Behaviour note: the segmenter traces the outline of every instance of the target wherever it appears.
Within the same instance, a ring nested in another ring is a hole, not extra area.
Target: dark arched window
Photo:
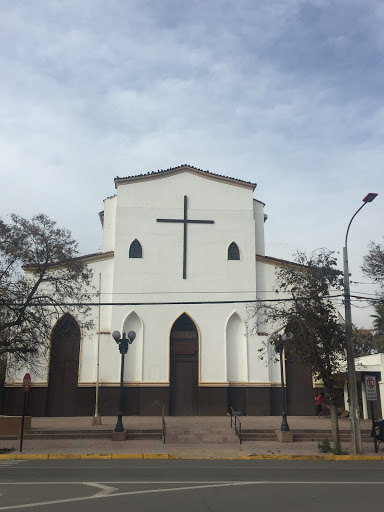
[[[142,247],[140,243],[136,238],[131,244],[129,250],[129,258],[142,258]]]
[[[236,243],[234,242],[233,242],[229,245],[228,250],[228,260],[240,260],[240,254],[239,249]]]

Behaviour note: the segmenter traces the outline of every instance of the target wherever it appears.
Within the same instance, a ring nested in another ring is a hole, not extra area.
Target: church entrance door
[[[81,337],[79,325],[71,315],[66,313],[58,322],[53,331],[51,349],[46,410],[46,416],[76,416],[76,400],[78,380],[80,337]]]
[[[175,322],[172,328],[170,338],[170,382],[169,405],[169,414],[172,416],[194,416],[198,414],[198,333],[195,325],[188,315],[182,314]]]

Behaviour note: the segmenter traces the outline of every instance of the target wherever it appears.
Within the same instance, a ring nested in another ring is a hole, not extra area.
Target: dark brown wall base
[[[226,415],[228,411],[227,392],[227,388],[223,388],[219,387],[218,388],[210,387],[200,387],[198,391],[199,409],[199,416],[219,416]]]
[[[203,416],[226,415],[230,407],[244,414],[258,416],[281,415],[281,388],[255,387],[200,387],[198,391],[198,415]],[[169,387],[164,387],[124,387],[124,415],[160,416],[164,405],[166,416],[169,412]],[[119,399],[119,387],[99,387],[99,415],[104,416],[113,416],[117,414]],[[77,416],[90,416],[94,415],[95,399],[95,387],[86,388],[77,388],[75,411]],[[32,388],[30,388],[27,414],[37,417],[46,415],[47,388]],[[4,415],[18,415],[22,414],[23,398],[23,390],[19,388],[5,388]],[[308,407],[302,410],[301,415],[314,415],[313,399],[307,401]],[[307,392],[314,396],[314,390],[310,389]]]

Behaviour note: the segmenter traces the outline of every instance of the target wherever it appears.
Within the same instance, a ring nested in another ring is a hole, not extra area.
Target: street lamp
[[[369,193],[363,200],[363,204],[355,213],[352,217],[348,225],[345,240],[345,245],[343,249],[344,275],[344,291],[345,313],[346,337],[347,364],[350,388],[350,413],[351,427],[352,447],[354,454],[359,454],[363,453],[361,435],[359,413],[358,398],[353,348],[352,331],[352,322],[351,307],[350,292],[349,271],[347,245],[350,226],[357,213],[368,203],[373,201],[378,194],[374,193]]]
[[[120,331],[113,331],[112,335],[116,342],[119,346],[119,350],[121,354],[121,364],[120,385],[119,408],[117,418],[117,422],[115,428],[115,432],[124,432],[124,427],[122,422],[123,410],[123,387],[124,365],[124,357],[128,350],[129,346],[134,340],[137,334],[133,331],[128,332],[128,338],[127,340],[125,331],[122,338],[120,338]]]
[[[286,398],[284,380],[284,370],[283,361],[284,349],[284,345],[288,338],[289,337],[285,334],[279,336],[279,341],[276,345],[276,350],[279,354],[280,362],[281,380],[282,400],[282,417],[281,432],[289,432],[290,430],[287,420],[287,413]]]

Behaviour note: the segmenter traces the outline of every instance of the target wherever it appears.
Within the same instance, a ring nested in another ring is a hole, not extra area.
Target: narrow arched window
[[[240,254],[239,249],[236,243],[234,242],[233,242],[229,245],[228,250],[228,260],[240,260]]]
[[[131,244],[129,250],[129,258],[142,258],[142,247],[140,243],[136,238]]]

